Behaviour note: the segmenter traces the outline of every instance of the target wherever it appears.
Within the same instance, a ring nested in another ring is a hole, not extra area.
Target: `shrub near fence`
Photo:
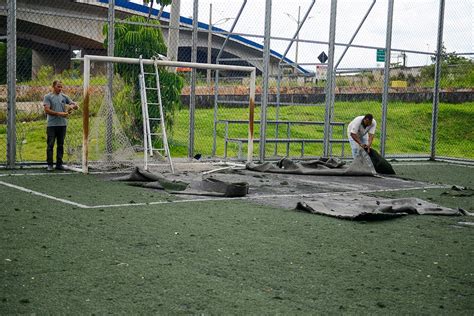
[[[325,95],[324,88],[318,87],[293,87],[289,88],[281,89],[280,98],[280,103],[303,104],[323,104],[325,101]],[[364,101],[382,101],[382,95],[381,88],[369,87],[338,87],[336,90],[335,101],[357,102]],[[433,101],[433,89],[420,87],[409,87],[405,88],[389,88],[389,98],[390,102],[424,103]],[[474,89],[470,88],[450,88],[448,89],[442,89],[439,96],[440,102],[458,104],[456,103],[474,102]],[[219,89],[219,100],[243,102],[248,100],[248,89],[243,86],[238,86],[230,87],[226,86]],[[199,87],[196,91],[196,107],[201,108],[214,108],[214,89],[207,87]],[[185,87],[181,96],[181,101],[184,105],[189,104],[189,89]],[[269,88],[269,102],[273,103],[277,101],[276,88]],[[256,102],[261,103],[261,92],[257,88]],[[224,105],[227,107],[239,107],[243,105],[239,104],[230,104]]]

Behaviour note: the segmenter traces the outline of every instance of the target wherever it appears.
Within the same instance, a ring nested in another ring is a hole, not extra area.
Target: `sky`
[[[392,48],[430,52],[435,52],[438,28],[439,0],[395,0],[394,5]],[[445,15],[444,42],[448,52],[467,53],[474,53],[474,0],[446,0]],[[276,37],[291,38],[295,33],[297,26],[298,8],[301,7],[301,20],[314,0],[273,0],[271,34]],[[373,1],[374,0],[337,0],[336,42],[347,43],[353,35]],[[354,44],[385,47],[388,0],[377,0],[367,19],[354,40]],[[300,31],[300,40],[329,41],[330,0],[316,0],[307,20]],[[234,20],[226,20],[236,16],[244,0],[199,0],[199,21],[209,23],[210,2],[213,4],[213,23],[217,22],[217,26],[228,31]],[[266,0],[248,0],[242,15],[234,32],[258,35],[264,35],[265,7]],[[367,67],[383,67],[383,63],[376,63],[376,50],[370,49],[350,48],[338,68]],[[328,45],[300,42],[298,49],[298,62],[303,63],[316,63],[318,55],[324,50],[327,54]],[[407,53],[407,66],[418,66],[432,63],[428,55]],[[193,16],[193,0],[181,0],[181,15],[188,17]],[[282,54],[290,42],[279,40],[271,40],[271,48]],[[294,43],[287,57],[295,61],[296,46]],[[391,62],[402,61],[399,52],[393,52]],[[255,42],[263,44],[263,38],[247,37]],[[338,60],[344,48],[336,48],[336,60]],[[303,66],[309,70],[314,70],[314,66]],[[169,7],[164,9],[169,12]]]

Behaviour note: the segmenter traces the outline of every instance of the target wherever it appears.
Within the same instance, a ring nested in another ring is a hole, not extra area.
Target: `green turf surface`
[[[244,201],[199,202],[96,209],[81,209],[0,185],[1,204],[0,265],[1,271],[0,314],[34,313],[39,314],[102,314],[109,313],[132,314],[156,313],[167,314],[321,314],[326,313],[377,314],[471,314],[474,310],[474,272],[471,265],[474,252],[474,228],[458,226],[457,222],[473,220],[468,217],[409,216],[389,221],[366,223],[354,222],[258,205]],[[0,180],[39,190],[50,185],[65,188],[73,183],[77,183],[75,200],[83,201],[81,194],[94,192],[100,198],[89,204],[126,201],[138,190],[125,184],[105,182],[100,176],[60,175],[37,176],[0,177]],[[440,182],[458,184],[472,169],[453,167],[443,164],[438,173],[444,175]],[[406,177],[418,175],[423,180],[415,167],[395,166]],[[457,179],[449,177],[453,169],[465,173]],[[121,198],[104,199],[104,194],[122,194]],[[141,196],[138,202],[152,197]]]
[[[176,198],[167,194],[162,191],[145,189],[138,187],[130,186],[120,182],[102,180],[97,176],[89,176],[81,174],[53,174],[51,175],[25,176],[18,176],[0,177],[1,181],[24,187],[31,190],[50,195],[55,197],[90,206],[106,204],[114,204],[143,203],[159,201],[171,201]]]

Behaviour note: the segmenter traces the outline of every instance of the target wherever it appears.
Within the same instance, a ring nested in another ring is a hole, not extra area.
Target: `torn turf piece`
[[[263,172],[293,174],[316,175],[339,176],[372,176],[376,174],[375,170],[368,154],[363,151],[358,155],[348,167],[341,162],[337,162],[333,157],[330,161],[328,158],[321,158],[317,160],[297,162],[287,158],[285,158],[276,163],[267,162],[259,165],[254,163],[248,163],[245,167],[249,170]]]
[[[296,209],[309,212],[314,214],[318,214],[330,216],[342,219],[359,220],[383,220],[403,216],[410,214],[425,215],[445,215],[456,216],[463,215],[463,213],[453,209],[447,208],[416,198],[386,199],[381,199],[373,197],[363,196],[356,198],[348,196],[340,196],[330,199],[324,199],[312,201],[304,201],[298,202]]]
[[[160,176],[154,174],[148,171],[140,169],[141,168],[136,167],[131,173],[123,176],[117,177],[112,179],[112,181],[135,181],[144,182],[157,181],[164,178]]]
[[[247,195],[249,188],[249,184],[245,182],[241,182],[233,183],[227,182],[212,178],[207,178],[200,181],[192,182],[186,190],[182,191],[174,192],[169,192],[177,194],[202,195],[209,196],[232,197],[242,197]]]

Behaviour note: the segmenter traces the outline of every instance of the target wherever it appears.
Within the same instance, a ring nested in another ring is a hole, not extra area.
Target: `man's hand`
[[[366,144],[363,144],[363,143],[359,145],[368,153],[370,153],[370,146]]]
[[[67,113],[69,114],[73,114],[71,113],[79,108],[76,103],[72,103],[68,105],[67,104],[65,108]]]
[[[66,118],[70,115],[69,114],[68,112],[57,112],[58,114],[58,116]]]

